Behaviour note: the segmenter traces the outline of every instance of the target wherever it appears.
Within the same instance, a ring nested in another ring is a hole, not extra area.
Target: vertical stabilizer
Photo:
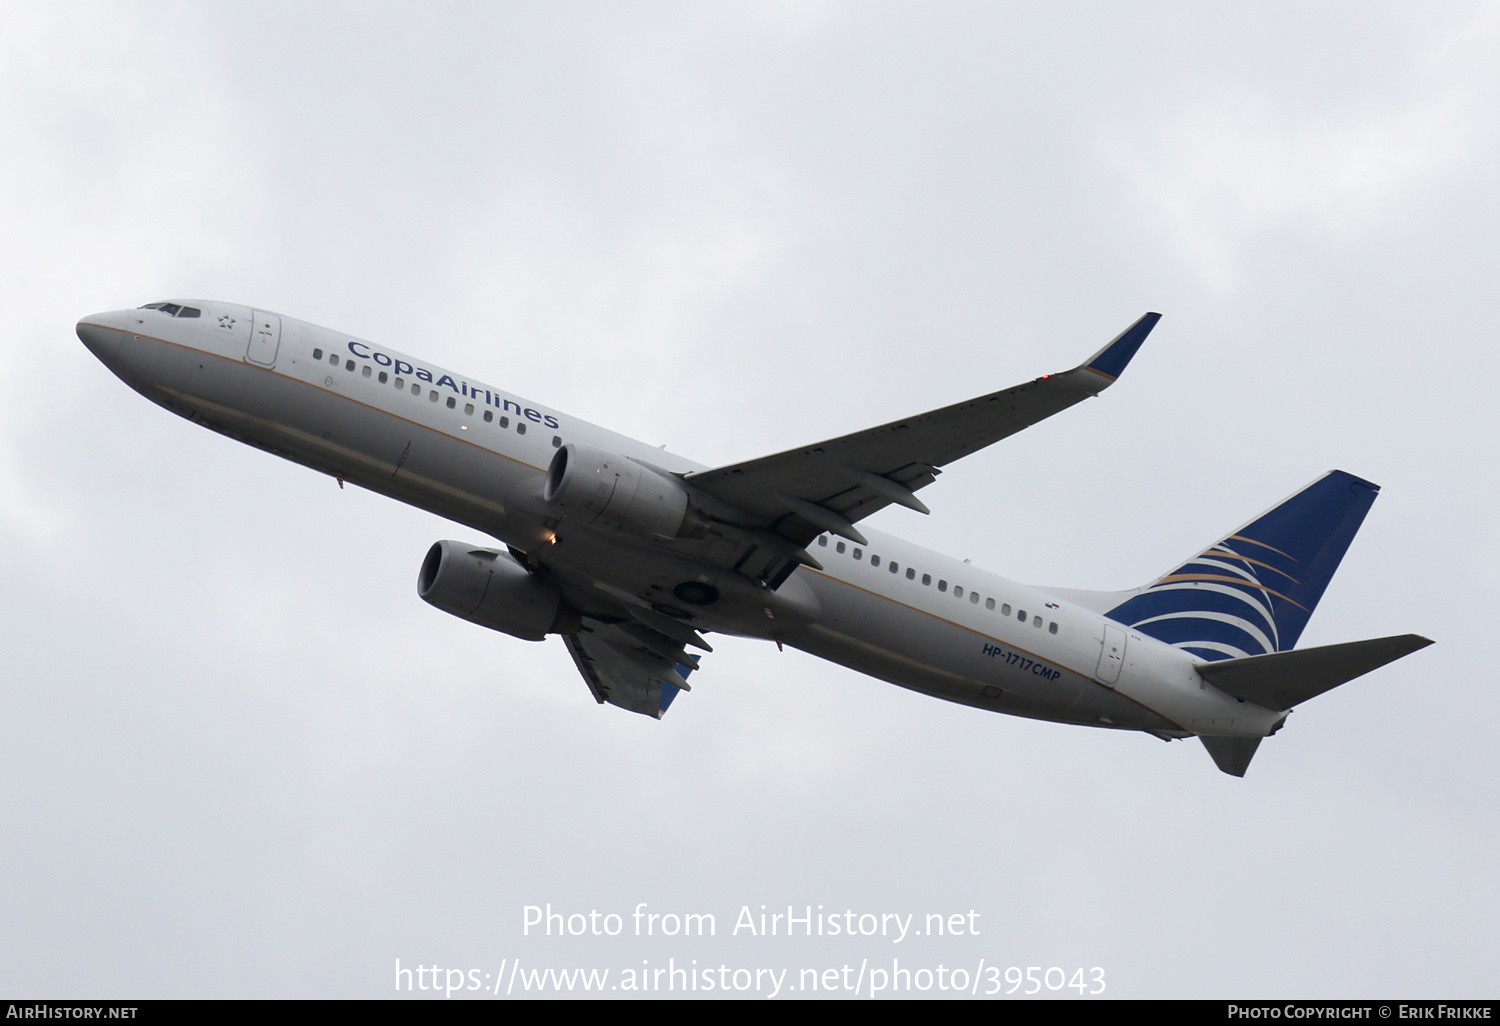
[[[1334,470],[1160,578],[1108,612],[1108,616],[1140,632],[1212,661],[1292,650],[1379,491],[1378,486],[1344,472]]]

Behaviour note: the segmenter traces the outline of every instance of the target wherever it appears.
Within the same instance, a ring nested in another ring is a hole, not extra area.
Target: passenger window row
[[[356,363],[351,359],[344,359],[334,351],[326,355],[330,365],[338,367],[342,361],[345,370],[351,372],[355,371]],[[517,417],[515,428],[517,435],[527,434],[527,422]],[[422,395],[422,383],[413,380],[410,384],[410,395],[417,396]],[[407,391],[407,381],[398,375],[393,382],[396,391]],[[498,419],[498,427],[508,430],[512,419],[502,414]],[[485,409],[482,415],[484,422],[491,423],[497,420],[493,410]],[[380,384],[385,384],[392,379],[388,372],[381,370],[376,377]],[[362,377],[370,378],[374,372],[368,363],[360,366]],[[431,403],[438,403],[442,397],[437,390],[429,390],[428,398]],[[324,358],[324,350],[315,347],[312,354],[314,361],[321,362]],[[476,412],[473,402],[464,403],[464,415],[471,416]],[[446,400],[446,407],[453,410],[457,408],[457,397],[449,396]],[[560,436],[554,435],[552,439],[552,447],[559,448],[562,444]],[[196,310],[191,316],[198,316]]]
[[[1029,619],[1033,627],[1040,629],[1046,623],[1049,634],[1059,634],[1059,624],[1055,621],[1045,621],[1041,615],[1030,616],[1025,609],[1016,610],[1016,619],[1025,624]],[[953,597],[961,600],[966,597],[971,604],[978,605],[982,595],[971,589],[966,592],[965,586],[954,584],[951,591]],[[865,556],[863,549],[855,545],[850,552],[844,541],[838,541],[834,546],[836,553],[843,555],[847,550],[854,561],[863,561]],[[897,561],[886,561],[886,566],[890,574],[901,574],[901,567]],[[1000,616],[1009,617],[1013,614],[1011,603],[1002,603],[999,607]],[[936,582],[937,591],[948,594],[950,587],[948,580],[940,579]],[[933,576],[928,573],[921,573],[920,580],[923,587],[933,586]],[[994,597],[984,597],[984,607],[993,612],[998,607]],[[882,566],[882,557],[876,554],[869,554],[869,566],[876,567]],[[917,571],[908,565],[904,572],[905,579],[911,581],[917,580]],[[826,548],[829,543],[828,535],[818,537],[818,544]]]

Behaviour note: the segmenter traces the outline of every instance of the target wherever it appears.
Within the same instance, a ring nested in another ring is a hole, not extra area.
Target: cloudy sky
[[[1104,968],[1110,996],[1493,996],[1497,938],[1496,578],[1493,362],[1500,207],[1500,16],[1491,4],[506,3],[38,3],[0,1],[0,345],[8,381],[0,407],[0,637],[0,991],[12,996],[381,996],[394,992],[394,966],[624,968],[686,962],[791,971],[867,965]],[[1415,631],[1439,644],[1300,708],[1239,781],[1218,773],[1200,745],[1006,718],[937,702],[797,653],[725,638],[662,723],[595,705],[558,640],[531,645],[448,618],[414,596],[416,568],[432,540],[474,533],[231,442],[158,410],[110,375],[72,334],[81,315],[174,296],[239,301],[369,337],[712,465],[752,457],[955,401],[1073,365],[1149,308],[1166,318],[1110,393],[960,463],[924,494],[931,518],[891,507],[871,524],[1028,583],[1116,589],[1140,584],[1334,466],[1378,482],[1384,490],[1302,640],[1309,645]],[[760,939],[730,932],[738,911],[763,905],[883,914],[978,912],[979,937]],[[713,912],[719,935],[704,939],[523,937],[523,907],[550,903],[561,912]]]

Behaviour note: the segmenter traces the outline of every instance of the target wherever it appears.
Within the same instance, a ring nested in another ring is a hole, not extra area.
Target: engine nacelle
[[[688,490],[679,480],[652,470],[622,456],[586,445],[571,443],[558,449],[550,464],[543,489],[543,500],[554,510],[585,525],[648,537],[653,535],[674,538],[697,533],[699,520],[690,507]]]
[[[508,553],[446,540],[434,543],[423,562],[418,579],[418,594],[424,601],[458,618],[529,641],[541,641],[549,634],[566,630],[576,616],[563,602],[559,587],[550,579],[530,573]]]

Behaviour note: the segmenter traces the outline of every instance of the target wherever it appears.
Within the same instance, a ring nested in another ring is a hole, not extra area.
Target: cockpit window
[[[141,309],[159,310],[169,316],[191,318],[201,317],[201,312],[200,308],[187,307],[167,302],[157,302],[144,305]]]

